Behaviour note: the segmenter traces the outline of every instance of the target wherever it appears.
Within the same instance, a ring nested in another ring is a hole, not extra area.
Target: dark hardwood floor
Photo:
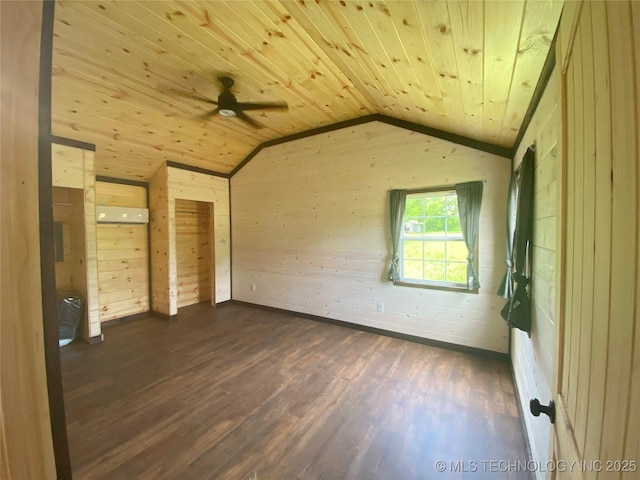
[[[443,349],[231,303],[214,309],[201,304],[181,310],[179,322],[170,323],[150,317],[104,329],[105,341],[97,345],[75,342],[61,349],[66,412],[72,464],[75,479],[229,479],[233,480],[340,479],[530,479],[517,462],[527,464],[526,448],[508,362]],[[437,470],[439,460],[445,462],[443,473]]]

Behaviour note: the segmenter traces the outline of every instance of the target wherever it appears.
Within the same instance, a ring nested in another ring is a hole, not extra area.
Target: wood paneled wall
[[[84,252],[83,245],[80,245],[81,249],[74,248],[74,243],[79,241],[71,235],[71,223],[77,216],[75,212],[78,202],[73,193],[82,191],[61,187],[53,187],[52,195],[53,201],[53,221],[62,223],[63,257],[63,261],[55,261],[56,290],[61,290],[70,291],[74,289],[73,283],[72,266],[76,259],[72,258],[81,251]],[[84,234],[80,240],[83,242]]]
[[[560,315],[564,320],[560,342],[558,390],[575,435],[577,454],[587,460],[640,460],[640,313],[640,257],[638,249],[640,242],[640,3],[632,1],[567,3],[559,34],[564,94],[565,190],[564,198],[566,213],[564,283]],[[598,478],[638,478],[637,471],[624,474],[600,474]],[[563,423],[555,426],[558,438],[562,438]]]
[[[149,184],[150,231],[151,259],[151,310],[164,315],[174,315],[178,308],[172,314],[170,294],[175,294],[175,284],[171,285],[171,279],[176,279],[175,266],[175,261],[172,265],[169,244],[170,230],[169,226],[171,221],[170,214],[173,210],[169,205],[167,178],[167,168],[163,164],[150,179]],[[176,301],[174,297],[173,304]],[[173,267],[173,271],[169,270]]]
[[[97,228],[100,312],[100,321],[106,321],[148,311],[149,311],[149,252],[148,229],[146,224],[99,224]],[[96,185],[96,199],[98,205],[147,208],[147,194],[146,187],[98,181]]]
[[[177,296],[178,308],[210,300],[211,296],[210,269],[212,264],[211,259],[211,251],[209,242],[210,226],[210,204],[188,200],[176,199],[175,205],[176,213],[176,247],[177,269]]]
[[[211,250],[215,267],[215,275],[212,279],[211,286],[213,290],[210,297],[213,303],[219,303],[231,299],[231,279],[230,275],[231,267],[231,249],[229,201],[229,181],[225,178],[217,177],[175,168],[168,168],[168,179],[170,204],[175,208],[175,199],[186,199],[211,204],[213,209],[212,222],[213,230],[210,235],[214,238]],[[170,237],[175,243],[175,231]]]
[[[229,181],[225,178],[208,175],[172,167],[161,166],[149,182],[150,194],[151,233],[152,285],[152,310],[167,315],[176,315],[178,307],[176,221],[176,200],[181,199],[207,203],[212,210],[209,236],[213,263],[210,268],[215,271],[215,276],[210,276],[211,300],[213,304],[231,299],[230,256],[230,247]]]
[[[80,149],[64,145],[54,144],[52,146],[52,183],[54,186],[80,189],[84,189],[84,151]]]
[[[86,340],[102,338],[99,315],[98,279],[97,241],[96,237],[94,152],[64,145],[52,144],[52,181],[55,191],[68,190],[67,201],[73,205],[54,205],[54,215],[59,214],[68,216],[68,234],[74,249],[68,266],[72,277],[71,287],[85,298],[86,305],[85,316],[83,324],[82,335]],[[56,264],[56,276],[58,276],[58,269]],[[63,272],[66,266],[61,266]]]
[[[63,237],[63,261],[55,263],[56,285],[56,290],[66,292],[78,292],[86,300],[87,296],[86,243],[84,202],[84,193],[82,189],[76,188],[53,187],[53,209],[54,221],[62,221]],[[87,318],[83,318],[85,328],[87,323]],[[83,331],[82,333],[86,338],[90,337]],[[87,312],[89,307],[87,304]]]
[[[38,90],[42,2],[18,2],[2,1],[0,5],[0,68],[2,72],[1,144],[0,183],[0,458],[0,477],[7,480],[38,479],[48,480],[56,477],[56,471],[52,443],[44,353],[39,234],[38,183]]]
[[[532,299],[534,304],[531,336],[517,329],[512,330],[511,357],[522,409],[525,413],[524,420],[531,448],[533,460],[545,463],[549,458],[550,432],[549,423],[528,414],[530,399],[537,398],[546,405],[552,397],[553,372],[555,351],[554,335],[555,331],[557,242],[556,237],[559,219],[557,212],[560,198],[559,176],[561,157],[561,93],[559,67],[553,73],[530,124],[516,153],[514,169],[520,164],[528,146],[532,144],[536,146],[534,217],[534,237],[532,253],[532,270],[531,279]],[[545,478],[546,472],[536,471],[539,480]]]
[[[494,294],[504,272],[504,223],[510,166],[509,160],[446,141],[377,122],[360,125],[264,149],[231,179],[233,231],[233,298],[238,300],[296,311],[442,341],[500,352],[508,350],[508,329],[498,313],[504,302]],[[474,180],[486,180],[480,221],[479,260],[482,287],[478,295],[396,286],[386,280],[390,247],[388,191],[393,188],[416,188],[449,185]],[[376,311],[379,302],[384,304],[384,312]]]

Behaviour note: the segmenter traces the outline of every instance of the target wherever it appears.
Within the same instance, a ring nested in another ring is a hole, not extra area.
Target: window
[[[467,248],[462,234],[458,212],[457,196],[454,190],[441,190],[436,192],[407,193],[402,232],[400,238],[400,283],[406,283],[450,287],[467,288]]]

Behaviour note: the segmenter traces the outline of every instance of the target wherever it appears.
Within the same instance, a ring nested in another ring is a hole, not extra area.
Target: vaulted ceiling
[[[52,130],[55,135],[96,144],[96,174],[145,181],[167,160],[228,174],[261,143],[300,132],[376,113],[507,148],[513,147],[545,62],[562,9],[562,1],[517,0],[507,1],[354,1],[350,0],[240,1],[56,1],[53,50]],[[216,106],[186,95],[216,99],[221,89],[218,77],[225,75],[236,80],[232,90],[240,102],[287,102],[288,111],[252,111],[247,113],[264,127],[256,128],[235,117],[202,116]]]

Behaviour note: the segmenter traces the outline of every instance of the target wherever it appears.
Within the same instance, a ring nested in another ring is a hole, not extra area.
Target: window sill
[[[426,283],[422,283],[403,281],[395,281],[393,285],[399,286],[416,288],[438,290],[477,295],[479,292],[479,288],[470,289],[462,285],[458,286],[454,284],[447,285],[447,284]]]

